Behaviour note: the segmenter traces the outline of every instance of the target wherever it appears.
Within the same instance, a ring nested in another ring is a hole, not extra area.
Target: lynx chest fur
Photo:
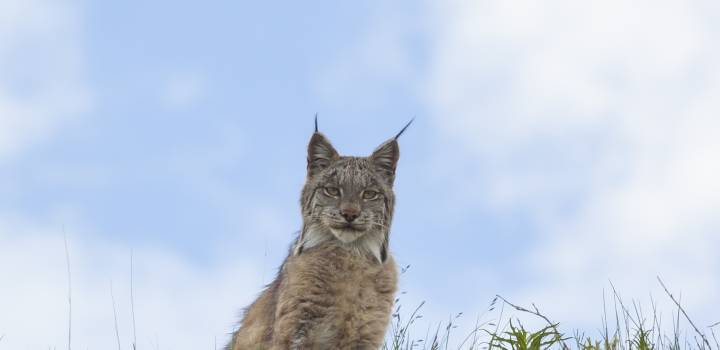
[[[396,167],[399,156],[398,135],[382,144],[368,157],[340,156],[324,135],[317,132],[317,126],[307,149],[307,177],[301,193],[300,204],[303,222],[302,228],[276,278],[246,310],[240,325],[227,349],[232,350],[326,350],[377,350],[382,344],[391,314],[397,282],[396,266],[389,250],[389,237],[395,202],[393,187]]]
[[[392,257],[380,265],[372,256],[359,255],[342,247],[331,245],[310,248],[301,255],[292,257],[285,264],[283,273],[285,277],[281,285],[276,311],[278,319],[284,319],[290,322],[299,319],[314,323],[311,327],[283,338],[289,340],[280,348],[288,349],[293,348],[293,342],[304,345],[298,348],[309,349],[325,349],[332,344],[334,349],[377,349],[381,346],[392,308],[397,281],[397,273]],[[280,321],[277,331],[295,328]]]

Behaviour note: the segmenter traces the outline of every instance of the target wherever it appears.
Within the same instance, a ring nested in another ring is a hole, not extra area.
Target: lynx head
[[[375,257],[379,262],[384,262],[387,257],[389,228],[392,220],[395,198],[393,188],[396,167],[399,157],[398,135],[380,145],[369,157],[340,156],[327,138],[316,130],[309,141],[307,159],[307,178],[302,192],[301,203],[303,218],[303,228],[295,249],[295,254],[301,254],[303,250],[329,241],[341,244],[359,253],[366,253]]]

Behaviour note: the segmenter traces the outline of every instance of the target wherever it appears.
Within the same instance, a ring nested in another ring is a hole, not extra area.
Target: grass
[[[417,331],[419,320],[423,317],[421,313],[424,302],[414,309],[408,311],[405,318],[398,298],[396,302],[396,307],[392,317],[392,322],[382,350],[446,350],[450,349],[487,350],[546,350],[551,349],[568,350],[572,349],[583,350],[720,350],[720,344],[714,328],[720,326],[720,321],[702,329],[691,319],[679,301],[658,276],[658,281],[668,297],[675,306],[672,319],[672,331],[663,330],[660,314],[653,299],[652,316],[646,317],[636,302],[630,302],[632,308],[628,308],[611,283],[614,309],[612,313],[613,319],[609,319],[604,300],[602,327],[597,337],[590,337],[577,330],[569,336],[562,332],[560,324],[551,320],[533,304],[529,307],[518,306],[498,294],[492,301],[486,313],[500,312],[495,320],[480,322],[482,315],[477,318],[475,325],[469,333],[459,337],[453,334],[462,315],[458,314],[446,322],[439,324],[431,331]],[[506,307],[528,318],[504,317]],[[545,324],[534,330],[527,330],[523,323],[537,323],[538,319]],[[683,327],[688,329],[690,333],[680,331]]]

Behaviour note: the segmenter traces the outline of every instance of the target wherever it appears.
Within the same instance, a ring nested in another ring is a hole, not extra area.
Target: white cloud
[[[0,2],[0,162],[13,156],[26,147],[41,142],[63,125],[77,117],[89,108],[90,99],[83,73],[83,56],[79,36],[79,14],[73,2],[59,2],[39,0],[12,0]]]
[[[542,274],[544,281],[516,294],[524,301],[534,301],[567,322],[597,323],[598,309],[581,306],[597,304],[608,277],[614,280],[620,289],[642,299],[656,286],[655,275],[662,275],[674,288],[684,290],[683,301],[702,318],[718,313],[710,308],[720,291],[720,259],[717,255],[720,201],[720,138],[716,137],[720,126],[720,71],[715,63],[720,59],[720,45],[715,39],[720,28],[711,19],[718,11],[710,2],[664,1],[625,1],[581,2],[555,0],[541,3],[529,1],[497,2],[456,1],[433,9],[431,63],[424,91],[446,138],[460,140],[460,162],[482,164],[481,172],[466,179],[474,184],[466,198],[479,199],[499,210],[528,209],[535,214],[542,235],[531,256],[522,262],[528,276]],[[565,307],[574,299],[579,307]]]
[[[216,340],[219,347],[223,346],[238,319],[239,307],[247,305],[260,290],[261,274],[260,265],[225,250],[219,250],[213,267],[204,267],[159,247],[141,247],[134,250],[134,292],[138,348],[156,348],[156,344],[165,349],[211,349]],[[3,297],[0,302],[4,317],[0,318],[0,333],[5,335],[2,345],[10,349],[65,348],[67,341],[67,286],[65,256],[61,226],[53,224],[39,225],[15,218],[0,217],[0,274],[3,278]],[[115,347],[115,333],[112,302],[110,291],[111,282],[117,308],[120,337],[123,348],[129,348],[132,341],[132,324],[130,302],[130,248],[101,238],[89,228],[74,224],[67,226],[72,275],[73,349],[101,349]]]

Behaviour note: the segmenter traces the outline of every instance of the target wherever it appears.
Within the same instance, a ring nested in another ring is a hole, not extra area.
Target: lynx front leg
[[[285,279],[280,287],[275,312],[275,321],[273,327],[273,350],[296,350],[335,349],[323,339],[324,329],[321,325],[332,312],[335,301],[331,284],[327,279],[330,274],[323,270],[328,265],[310,253],[290,258],[282,269]]]
[[[301,329],[292,337],[291,341],[290,350],[299,350],[306,349],[310,348],[310,343],[306,329]]]
[[[288,287],[282,292],[277,308],[274,328],[273,349],[292,350],[322,349],[325,345],[318,337],[322,331],[319,326],[328,313],[328,309],[331,304],[327,295],[321,288],[305,288],[301,291],[296,290],[290,282]],[[305,282],[311,279],[306,279]]]
[[[307,306],[299,306],[299,307],[284,315],[277,320],[275,327],[276,332],[273,341],[273,346],[272,350],[306,350],[315,348],[310,334],[313,330],[315,324],[315,320],[307,310]]]

